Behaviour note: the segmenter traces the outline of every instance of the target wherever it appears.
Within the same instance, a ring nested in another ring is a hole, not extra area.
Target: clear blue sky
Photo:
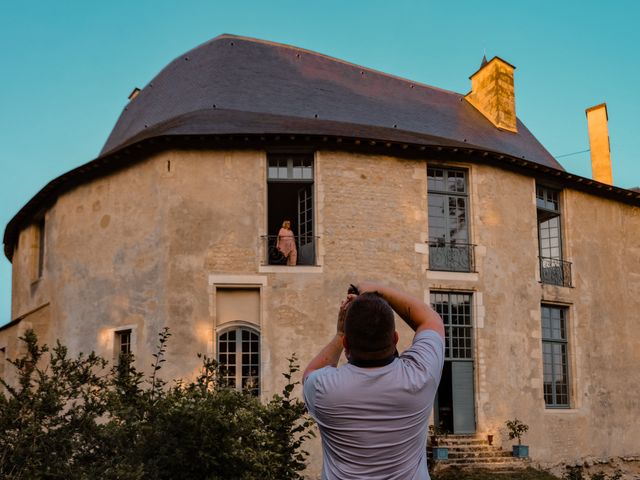
[[[96,157],[134,86],[142,87],[174,57],[224,32],[291,44],[441,88],[466,93],[470,87],[469,76],[478,68],[485,49],[488,58],[497,55],[516,66],[516,105],[518,116],[551,153],[557,156],[588,149],[585,108],[607,101],[615,185],[627,188],[640,185],[640,162],[634,142],[640,137],[640,87],[640,1],[528,1],[331,0],[327,1],[274,0],[256,1],[131,1],[113,0],[106,2],[32,0],[28,2],[4,2],[0,16],[0,225],[2,233],[7,223],[34,194],[53,178]],[[10,320],[11,266],[4,256],[0,259],[0,325]],[[559,158],[566,169],[584,176],[591,176],[589,153]]]

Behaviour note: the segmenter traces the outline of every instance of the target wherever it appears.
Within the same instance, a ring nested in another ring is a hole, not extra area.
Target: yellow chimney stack
[[[610,154],[610,144],[608,130],[608,117],[606,103],[603,103],[586,109],[586,113],[588,124],[592,169],[592,178],[597,181],[611,185],[613,184],[612,173],[612,168]]]
[[[471,76],[472,90],[464,98],[477,109],[498,128],[517,133],[517,122],[515,106],[514,79],[514,73],[515,67],[498,57],[488,61],[484,57],[480,69]]]

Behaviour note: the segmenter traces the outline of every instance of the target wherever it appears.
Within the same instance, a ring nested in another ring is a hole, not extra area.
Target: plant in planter
[[[509,431],[509,439],[518,439],[518,445],[513,445],[513,449],[512,452],[514,457],[524,458],[528,457],[529,453],[529,446],[521,444],[521,437],[529,430],[529,426],[516,418],[513,420],[509,420],[504,423]]]
[[[440,426],[438,426],[431,424],[433,425],[429,425],[429,433],[430,441],[432,449],[432,460],[444,460],[448,459],[448,447],[439,445],[440,438],[446,437],[448,433],[447,430]]]

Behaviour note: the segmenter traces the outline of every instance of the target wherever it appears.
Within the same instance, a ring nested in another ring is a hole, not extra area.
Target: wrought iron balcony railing
[[[316,248],[318,236],[295,236],[296,252],[297,252],[295,265],[302,266],[313,266],[317,265],[316,256]],[[288,260],[277,247],[278,239],[278,235],[267,235],[261,237],[266,255],[263,265],[287,265]]]
[[[429,241],[429,266],[430,270],[461,272],[475,272],[474,251],[474,244],[452,243],[446,243],[438,241]]]
[[[540,263],[540,277],[543,284],[555,285],[568,287],[572,287],[571,276],[571,262],[564,261],[559,259],[544,257],[539,257]]]

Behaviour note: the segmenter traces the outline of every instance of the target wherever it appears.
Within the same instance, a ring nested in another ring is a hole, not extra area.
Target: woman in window
[[[291,229],[291,223],[289,220],[285,220],[282,225],[282,228],[279,230],[276,247],[279,252],[287,259],[287,265],[294,266],[297,262],[297,251],[295,241],[295,237]]]

